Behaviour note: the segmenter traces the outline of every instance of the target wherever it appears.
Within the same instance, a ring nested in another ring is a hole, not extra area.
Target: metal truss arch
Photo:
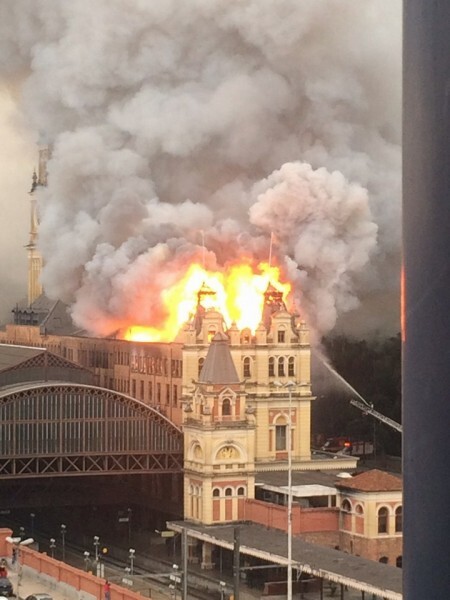
[[[21,478],[108,474],[179,473],[182,469],[183,440],[181,430],[155,409],[129,396],[97,386],[62,382],[26,384],[4,389],[0,391],[0,479],[17,477]]]

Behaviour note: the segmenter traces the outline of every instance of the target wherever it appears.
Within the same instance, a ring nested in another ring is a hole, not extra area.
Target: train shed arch
[[[14,385],[0,389],[0,479],[88,475],[113,475],[159,473],[181,473],[183,464],[183,443],[181,430],[155,409],[127,395],[93,385],[70,382],[35,382]]]

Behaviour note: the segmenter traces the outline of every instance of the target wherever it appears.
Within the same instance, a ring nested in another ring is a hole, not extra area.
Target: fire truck
[[[320,448],[320,450],[339,454],[357,456],[368,456],[373,454],[374,450],[373,444],[371,441],[359,440],[353,440],[346,437],[333,437],[327,439],[324,444]]]

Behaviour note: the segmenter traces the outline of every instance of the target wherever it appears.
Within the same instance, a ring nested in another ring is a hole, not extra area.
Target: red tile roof
[[[338,489],[348,489],[357,491],[368,492],[397,491],[402,491],[402,481],[400,477],[377,469],[374,469],[360,474],[348,479],[340,480],[335,484]]]

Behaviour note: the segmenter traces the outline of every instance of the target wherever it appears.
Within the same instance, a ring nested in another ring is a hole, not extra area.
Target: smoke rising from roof
[[[39,244],[45,259],[43,282],[48,295],[70,303],[77,324],[101,335],[139,318],[143,323],[156,324],[161,317],[160,292],[173,283],[191,260],[202,257],[200,229],[204,231],[208,267],[220,266],[244,254],[267,259],[271,230],[276,236],[275,254],[296,283],[296,298],[304,315],[322,333],[334,328],[338,315],[357,308],[360,296],[392,299],[397,290],[400,210],[400,3],[377,0],[362,4],[351,0],[239,0],[235,2],[192,0],[188,3],[111,0],[64,2],[18,0],[0,5],[0,60],[5,79],[23,81],[23,109],[34,131],[44,131],[54,148],[49,167],[49,187],[39,193],[41,223]]]

